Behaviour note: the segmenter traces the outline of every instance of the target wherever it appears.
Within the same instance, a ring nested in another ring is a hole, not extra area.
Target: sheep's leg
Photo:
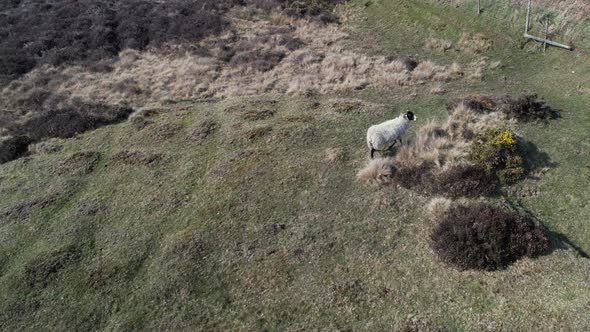
[[[370,158],[373,159],[374,153],[376,150],[372,148],[371,149],[370,154]]]

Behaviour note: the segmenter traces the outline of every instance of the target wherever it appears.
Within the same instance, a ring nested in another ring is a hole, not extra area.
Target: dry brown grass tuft
[[[328,162],[329,163],[336,163],[343,160],[345,156],[344,151],[342,148],[336,147],[332,147],[334,148],[329,148],[324,151],[324,160]]]
[[[473,34],[469,33],[463,33],[457,43],[460,49],[468,53],[477,54],[482,53],[491,49],[492,48],[492,44],[491,40],[481,33],[477,33]]]
[[[273,12],[270,16],[270,23],[274,25],[281,26],[288,25],[292,22],[292,18],[280,12]]]
[[[378,159],[373,159],[362,169],[357,173],[356,177],[360,180],[369,183],[386,184],[391,183],[395,170],[395,166],[392,158],[376,158]]]
[[[447,40],[434,38],[431,38],[426,41],[424,47],[429,50],[433,50],[445,52],[453,47],[452,42],[451,42]]]
[[[452,202],[450,199],[442,197],[435,197],[428,203],[427,208],[429,216],[432,221],[442,219],[449,210],[451,206]]]
[[[430,91],[431,94],[441,95],[446,93],[447,91],[442,84],[439,83],[432,87]]]

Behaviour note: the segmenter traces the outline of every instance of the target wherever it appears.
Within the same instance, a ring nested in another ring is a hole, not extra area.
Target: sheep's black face
[[[414,112],[408,111],[406,114],[406,118],[411,121],[415,121],[416,120],[416,116],[412,113]]]

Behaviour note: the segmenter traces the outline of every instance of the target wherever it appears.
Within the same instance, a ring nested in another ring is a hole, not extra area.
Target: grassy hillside
[[[354,1],[336,8],[343,25],[313,34],[296,22],[293,34],[305,44],[297,49],[313,58],[318,51],[339,59],[347,55],[354,65],[334,61],[307,85],[294,54],[272,43],[286,55],[264,72],[257,71],[258,62],[217,64],[227,81],[201,76],[212,82],[204,90],[190,91],[191,75],[181,76],[190,55],[182,54],[174,68],[160,67],[161,81],[139,81],[140,93],[124,89],[116,95],[111,74],[89,74],[84,68],[72,67],[46,87],[53,93],[71,92],[81,98],[92,96],[107,104],[127,99],[137,111],[127,122],[105,126],[67,139],[53,138],[30,146],[30,155],[0,165],[0,325],[6,330],[67,329],[131,330],[179,329],[200,330],[403,330],[407,331],[454,330],[589,330],[590,253],[590,191],[586,184],[590,169],[588,142],[589,56],[583,41],[573,53],[551,48],[542,54],[536,44],[521,42],[519,24],[495,7],[476,18],[470,7],[407,0],[383,1]],[[493,271],[460,271],[438,260],[428,242],[434,226],[426,208],[432,197],[396,185],[378,186],[357,181],[355,175],[368,161],[365,136],[367,127],[410,109],[419,116],[409,135],[430,120],[446,120],[448,104],[458,98],[474,94],[495,95],[537,93],[552,107],[562,110],[560,120],[506,124],[536,147],[530,157],[544,159],[538,171],[492,197],[478,199],[528,212],[548,228],[553,248],[540,258],[523,258],[504,269]],[[399,85],[374,73],[392,69],[382,62],[384,56],[411,56],[443,66],[438,71],[449,75],[444,80],[420,79],[414,73]],[[151,79],[146,64],[169,62],[166,54],[146,52],[127,62],[125,55],[111,63],[116,73]],[[261,28],[256,25],[226,42],[239,53],[241,38],[251,42]],[[331,40],[328,51],[317,35],[346,31],[351,37]],[[451,42],[447,51],[425,47],[430,38]],[[477,39],[485,40],[482,51],[465,49]],[[463,66],[460,79],[450,74],[453,62]],[[287,18],[261,14],[262,19],[278,24]],[[239,24],[249,24],[242,11],[236,14]],[[462,37],[463,33],[482,33],[481,37]],[[309,71],[325,63],[310,61]],[[91,94],[92,82],[104,89]],[[334,79],[331,75],[343,72],[351,75]],[[374,67],[366,73],[358,69],[363,65]],[[5,97],[17,90],[4,90]]]

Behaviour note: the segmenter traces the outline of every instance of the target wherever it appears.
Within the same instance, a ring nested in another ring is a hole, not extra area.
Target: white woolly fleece
[[[410,121],[403,114],[398,117],[370,127],[367,132],[367,144],[370,149],[381,150],[385,150],[391,147],[397,139],[401,139],[405,133],[409,125]]]

